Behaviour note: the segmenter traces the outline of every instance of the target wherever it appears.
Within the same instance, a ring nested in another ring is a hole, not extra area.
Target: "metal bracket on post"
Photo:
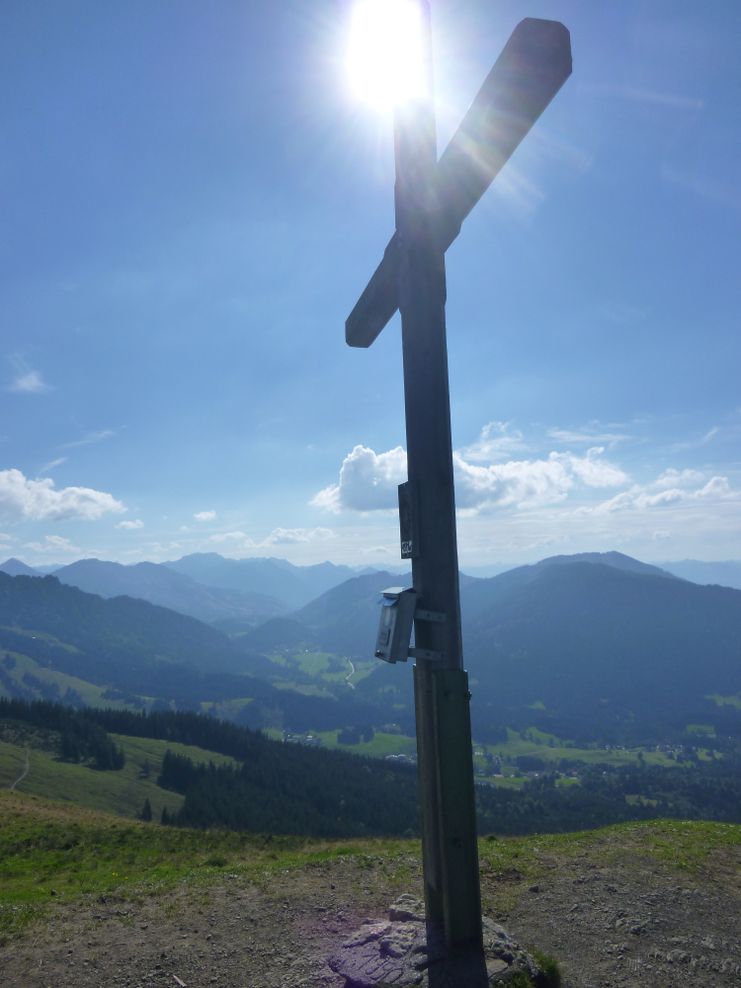
[[[442,662],[443,656],[443,652],[421,648],[413,647],[409,649],[409,656],[418,659],[430,662]]]
[[[446,613],[433,611],[430,610],[417,608],[415,612],[415,620],[420,621],[434,623],[444,623],[447,619]]]

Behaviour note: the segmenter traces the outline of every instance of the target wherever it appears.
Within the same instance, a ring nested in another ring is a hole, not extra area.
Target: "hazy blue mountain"
[[[39,572],[16,558],[12,556],[0,565],[0,572],[4,573],[10,576],[40,576]]]
[[[299,608],[327,590],[355,575],[350,567],[325,563],[298,568],[287,561],[271,558],[228,559],[216,553],[195,553],[164,564],[170,569],[186,575],[207,586],[262,593],[275,598],[291,609]]]
[[[53,573],[61,582],[104,597],[112,597],[125,595],[145,600],[207,622],[232,620],[247,625],[254,624],[283,612],[286,607],[274,598],[256,591],[242,591],[204,586],[193,579],[166,566],[149,562],[127,565],[95,559],[84,559],[61,568]]]
[[[167,609],[127,596],[106,599],[62,583],[54,577],[12,577],[0,573],[0,695],[29,699],[49,699],[80,703],[86,683],[105,688],[103,699],[141,707],[155,705],[176,709],[204,710],[255,727],[285,727],[292,730],[329,729],[349,723],[367,723],[372,719],[369,708],[347,690],[341,703],[329,697],[307,696],[288,688],[277,689],[261,676],[273,674],[276,668],[261,655],[248,651],[240,641],[233,641],[209,625]],[[65,691],[73,684],[72,697]],[[65,674],[60,681],[54,674]]]
[[[714,723],[722,715],[708,695],[741,695],[741,592],[728,588],[698,586],[684,580],[597,563],[576,562],[569,565],[535,567],[527,581],[518,573],[505,574],[470,589],[474,600],[464,594],[464,641],[467,666],[472,677],[478,717],[521,719],[524,710],[532,722],[535,710],[540,724],[571,737],[614,733],[614,737],[667,734],[691,723]]]
[[[558,568],[559,573],[563,567],[574,565],[600,565],[628,572],[674,579],[672,575],[655,566],[647,564],[619,552],[613,551],[602,553],[584,553],[547,557],[539,562],[514,568],[493,577],[479,580],[474,584],[465,586],[465,594],[462,587],[462,605],[465,623],[477,614],[479,610],[488,610],[492,603],[492,588],[523,586],[537,580],[545,569]]]
[[[741,696],[741,592],[727,588],[698,586],[618,553],[553,558],[490,578],[461,585],[465,663],[471,678],[476,736],[505,724],[525,726],[537,724],[565,737],[656,738],[681,731],[689,723],[720,723],[740,715],[730,706],[720,708],[706,696]],[[371,657],[376,634],[380,593],[386,586],[408,582],[396,574],[376,573],[346,581],[295,613],[292,619],[311,631],[319,647],[352,657]],[[383,697],[408,709],[411,699],[411,677],[403,668],[380,665],[355,692],[379,703]],[[280,648],[280,628],[275,627],[272,645]]]
[[[376,637],[381,596],[381,591],[391,586],[408,586],[412,580],[410,575],[381,571],[350,579],[317,598],[293,615],[296,621],[310,629],[322,649],[350,656],[371,657]]]
[[[725,561],[711,562],[692,560],[661,563],[662,568],[678,577],[699,584],[708,585],[713,584],[737,589],[741,589],[741,561]]]

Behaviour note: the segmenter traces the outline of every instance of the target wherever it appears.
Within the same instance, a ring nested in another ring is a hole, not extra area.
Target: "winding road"
[[[21,774],[10,786],[10,790],[14,790],[18,785],[21,782],[26,778],[30,770],[30,756],[29,749],[25,748],[25,764]]]
[[[345,660],[348,664],[350,668],[350,671],[345,678],[345,682],[348,687],[355,690],[355,686],[350,680],[354,675],[356,670],[354,664],[350,659],[346,657]]]

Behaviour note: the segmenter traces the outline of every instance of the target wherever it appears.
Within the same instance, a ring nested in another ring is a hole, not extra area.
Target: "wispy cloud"
[[[589,445],[597,443],[612,446],[631,439],[630,435],[625,433],[606,431],[586,427],[579,430],[571,430],[554,427],[547,431],[547,437],[563,444],[572,445],[582,444]]]
[[[18,469],[0,470],[0,515],[15,520],[49,520],[78,519],[95,520],[109,513],[120,513],[126,510],[123,504],[108,493],[84,487],[68,487],[57,490],[52,479],[30,480]]]
[[[200,522],[207,522],[212,521],[216,519],[217,515],[216,511],[212,510],[204,510],[199,512],[198,512],[193,515],[194,519]]]
[[[705,475],[701,472],[697,470],[688,468],[680,470],[674,468],[670,468],[666,470],[654,481],[652,486],[659,489],[669,489],[691,487],[702,483],[705,479]]]
[[[42,465],[39,471],[40,474],[44,474],[49,472],[67,461],[68,457],[65,456],[56,458]]]
[[[57,553],[80,554],[83,550],[64,537],[53,535],[45,535],[43,542],[34,542],[26,543],[23,547],[38,553]]]
[[[737,185],[733,185],[704,176],[690,173],[668,165],[664,165],[661,174],[662,179],[666,182],[710,202],[715,203],[720,206],[737,210],[741,209],[741,194]]]
[[[104,429],[89,433],[80,439],[67,442],[60,444],[59,449],[71,449],[99,443],[115,436],[116,434],[115,430],[108,429]]]
[[[682,441],[676,442],[671,446],[672,451],[677,452],[699,448],[709,444],[722,432],[719,426],[713,426],[703,433]]]
[[[629,490],[621,493],[612,498],[593,507],[579,509],[585,513],[610,514],[620,512],[643,512],[683,503],[716,500],[741,500],[741,492],[732,488],[726,476],[714,476],[702,486],[693,490],[677,487],[667,488],[656,493],[652,493],[644,487],[636,485]]]
[[[117,529],[134,531],[133,530],[141,530],[144,526],[144,522],[139,519],[126,520],[119,523],[115,526]]]
[[[222,533],[217,533],[209,537],[209,542],[216,545],[228,545],[230,551],[254,550],[279,545],[296,545],[327,541],[337,538],[336,533],[331,529],[325,527],[303,528],[287,528],[279,527],[272,530],[268,535],[261,539],[254,539],[240,529]]]
[[[49,390],[49,385],[44,381],[40,372],[30,367],[24,358],[18,354],[10,355],[10,362],[13,368],[14,376],[6,390],[17,393],[34,394],[39,394]]]
[[[527,448],[522,432],[512,428],[510,423],[501,421],[491,421],[484,426],[476,442],[462,449],[460,453],[466,460],[474,462],[490,461],[505,455],[510,455],[514,452],[523,450]]]
[[[702,98],[689,96],[681,94],[665,92],[636,87],[630,87],[626,86],[616,90],[618,94],[632,101],[686,111],[699,111],[704,109],[706,104]]]

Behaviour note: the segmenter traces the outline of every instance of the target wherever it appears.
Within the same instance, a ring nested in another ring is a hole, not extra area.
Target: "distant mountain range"
[[[325,563],[303,567],[294,566],[285,560],[255,558],[235,560],[212,553],[188,555],[179,560],[162,564],[144,562],[128,565],[95,559],[85,559],[54,569],[54,576],[63,583],[103,597],[130,596],[171,609],[230,631],[244,630],[275,616],[282,615],[301,607],[327,590],[354,576],[356,572],[349,567]],[[0,566],[0,571],[9,575],[41,576],[41,572],[12,557]]]
[[[61,583],[56,577],[9,576],[0,572],[0,695],[30,699],[62,700],[66,703],[194,710],[213,713],[255,727],[290,726],[295,729],[321,729],[348,722],[369,721],[370,711],[353,695],[343,697],[345,709],[339,712],[337,700],[328,696],[304,695],[294,690],[270,685],[277,668],[266,658],[208,625],[154,604],[124,596],[108,600]]]
[[[465,654],[479,716],[523,722],[523,716],[569,738],[611,734],[617,739],[656,736],[681,730],[691,723],[717,723],[720,731],[734,707],[720,707],[709,696],[741,698],[741,592],[731,588],[697,585],[611,552],[603,556],[555,558],[484,581],[463,592]]]
[[[734,703],[741,705],[741,592],[728,588],[699,586],[618,553],[554,557],[486,579],[461,584],[465,664],[471,678],[473,723],[478,737],[485,737],[490,727],[535,725],[570,738],[609,737],[616,741],[682,732],[689,723],[724,723],[739,716]],[[399,579],[385,572],[353,579],[329,591],[291,617],[290,638],[294,644],[302,640],[357,658],[369,658],[375,638],[380,590]],[[411,705],[411,678],[402,669],[380,665],[358,685],[357,692],[373,703],[384,697],[399,708]],[[282,628],[275,622],[261,627],[246,638],[252,648],[281,649]],[[736,698],[721,706],[709,696]]]
[[[39,576],[40,572],[24,563],[16,558],[12,557],[0,565],[0,571],[10,576],[16,576],[20,575],[29,576]]]
[[[376,633],[381,589],[409,581],[409,576],[378,571],[345,579],[346,567],[298,567],[272,560],[230,560],[207,555],[186,557],[168,566],[146,564],[128,567],[87,560],[65,568],[58,577],[0,576],[0,648],[33,658],[34,667],[0,667],[0,692],[27,689],[36,696],[44,669],[59,668],[68,676],[105,685],[148,704],[154,699],[200,709],[214,703],[224,715],[246,717],[251,724],[340,725],[365,717],[372,723],[413,721],[410,670],[379,663],[349,690],[343,679],[319,681],[293,658],[308,651],[337,657],[337,662],[370,660]],[[571,739],[605,738],[617,742],[656,740],[683,732],[689,724],[712,724],[719,733],[737,733],[741,725],[741,590],[698,584],[616,552],[557,556],[486,579],[461,578],[465,665],[470,675],[475,735],[483,739],[508,727],[536,726]],[[180,606],[222,608],[242,615],[242,631],[231,639],[213,627],[127,595],[105,600],[59,582],[65,576],[114,593],[127,589],[176,600]],[[264,575],[263,587],[302,599],[316,587],[341,580],[302,606],[251,627],[248,618],[272,601],[253,587],[258,574]],[[242,586],[213,588],[202,585],[182,569]]]
[[[289,609],[299,608],[326,591],[355,576],[355,572],[348,566],[338,566],[328,562],[309,566],[298,567],[284,560],[269,558],[230,559],[215,553],[196,553],[162,565],[169,569],[187,576],[204,585],[245,592],[265,594],[278,600]]]
[[[61,582],[104,597],[128,596],[138,598],[188,615],[208,623],[229,622],[245,625],[251,625],[287,611],[288,605],[283,601],[255,590],[239,590],[207,586],[184,574],[167,566],[148,562],[126,565],[94,559],[84,559],[56,570],[53,575]]]
[[[707,562],[692,560],[685,560],[658,564],[665,570],[683,579],[703,585],[711,584],[741,589],[741,561]]]

